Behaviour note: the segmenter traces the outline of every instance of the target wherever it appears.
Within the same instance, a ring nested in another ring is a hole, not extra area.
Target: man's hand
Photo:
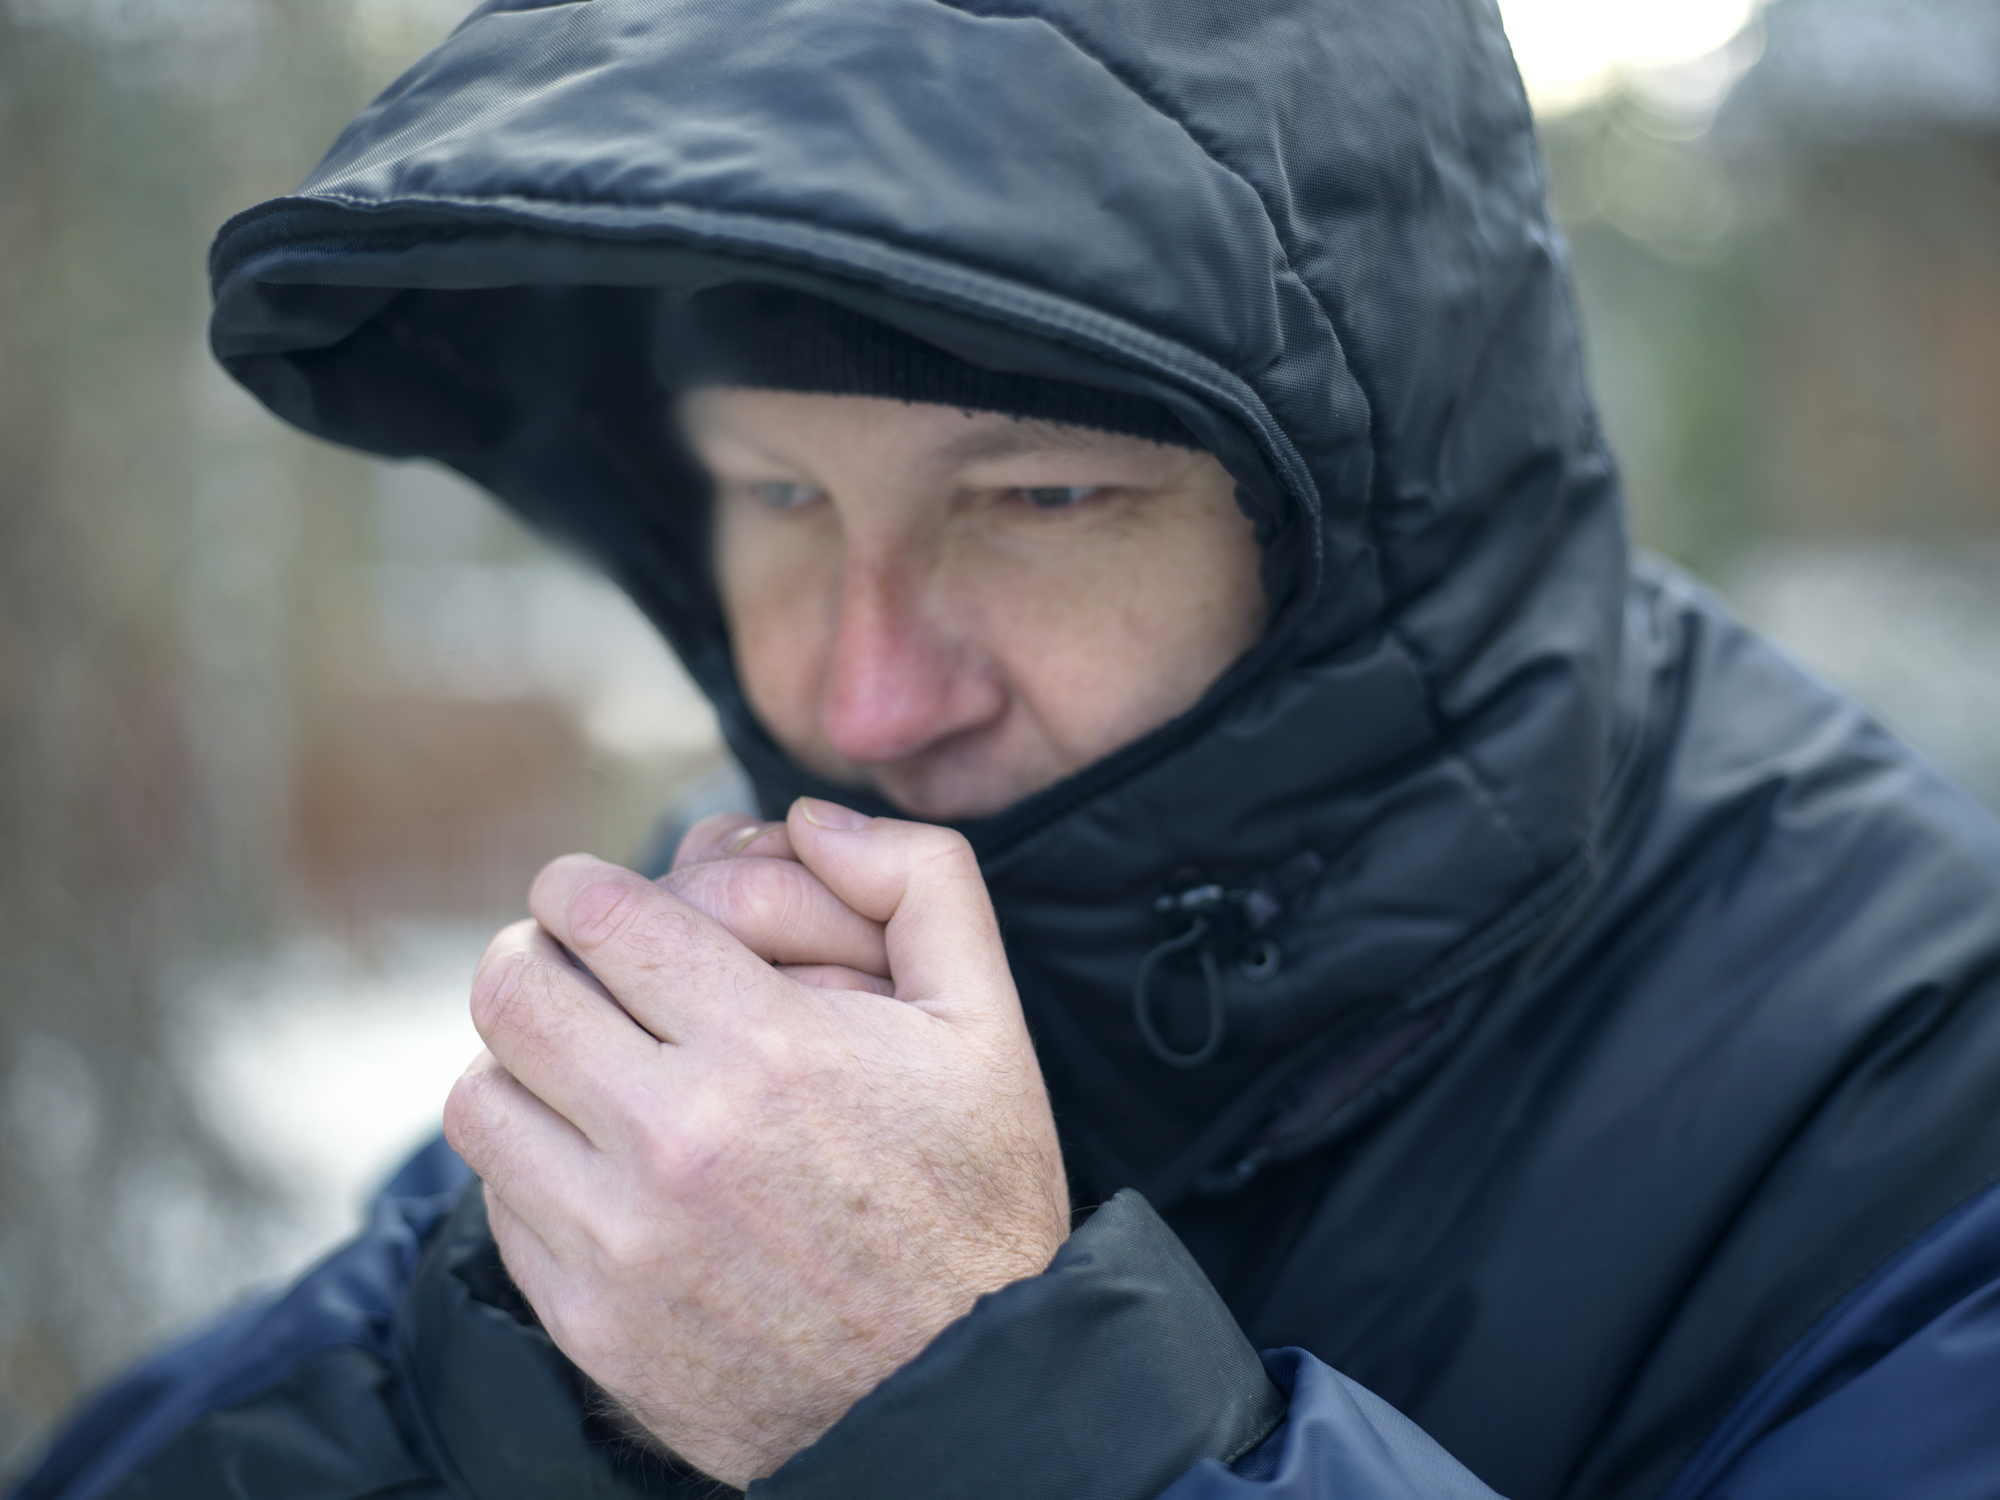
[[[882,995],[894,994],[880,925],[853,912],[802,866],[784,822],[763,822],[740,813],[723,813],[695,823],[680,840],[671,871],[659,884],[726,927],[752,950],[803,982],[825,988],[864,989]]]
[[[950,831],[801,801],[783,829],[789,857],[684,861],[670,881],[720,907],[715,886],[745,879],[732,865],[783,865],[826,889],[797,888],[798,900],[738,900],[735,931],[671,890],[583,856],[558,860],[539,875],[530,898],[536,920],[503,931],[480,964],[472,1010],[489,1050],[457,1084],[445,1108],[448,1138],[485,1181],[492,1228],[510,1272],[558,1345],[679,1456],[734,1486],[772,1472],[986,1292],[1043,1270],[1068,1233],[1067,1192],[1052,1119],[983,882],[968,845]]]

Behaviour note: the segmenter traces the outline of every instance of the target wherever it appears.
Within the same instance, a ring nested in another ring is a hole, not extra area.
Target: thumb
[[[991,1012],[997,1004],[1018,1013],[1018,1006],[996,920],[977,860],[966,838],[950,828],[886,818],[870,818],[837,804],[801,797],[790,808],[786,826],[798,858],[842,901],[864,916],[884,924],[889,969],[897,998],[920,1005],[947,1019]]]

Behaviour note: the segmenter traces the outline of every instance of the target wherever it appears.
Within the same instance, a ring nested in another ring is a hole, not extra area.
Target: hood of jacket
[[[1434,1010],[1535,938],[1585,881],[1622,731],[1614,700],[1628,561],[1615,478],[1595,424],[1529,112],[1493,1],[769,0],[729,7],[693,0],[488,2],[354,121],[299,191],[233,218],[213,247],[213,349],[234,376],[289,422],[339,443],[450,464],[609,571],[670,638],[707,694],[767,807],[824,787],[790,761],[745,707],[708,574],[703,483],[670,431],[648,356],[657,299],[734,278],[795,285],[990,364],[1164,400],[1233,472],[1262,539],[1275,619],[1267,638],[1178,721],[967,832],[981,855],[1065,1127],[1098,1191],[1136,1181],[1169,1198],[1332,1056],[1348,1069],[1371,1035],[1420,1039]],[[1220,1004],[1221,1045],[1201,1067],[1172,1067],[1144,1042],[1132,999],[1139,979],[1174,1050],[1189,1051]],[[1193,923],[1165,898],[1206,883],[1238,903],[1205,941],[1146,962]]]

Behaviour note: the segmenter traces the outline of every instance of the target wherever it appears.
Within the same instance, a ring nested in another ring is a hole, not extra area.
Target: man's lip
[[[1011,715],[1005,715],[964,729],[931,743],[916,754],[876,763],[852,762],[833,753],[829,770],[837,766],[830,779],[875,792],[911,818],[934,822],[960,822],[997,814],[1058,777],[1027,783],[1004,764],[1004,740]],[[957,781],[972,783],[987,793],[968,800],[947,796],[934,804],[927,793],[933,788]]]
[[[935,799],[927,794],[941,778],[933,771],[906,778],[876,774],[870,778],[875,791],[911,817],[934,822],[959,822],[992,815],[1020,800],[1027,792],[1014,784],[995,789],[999,795],[968,798],[947,796]]]

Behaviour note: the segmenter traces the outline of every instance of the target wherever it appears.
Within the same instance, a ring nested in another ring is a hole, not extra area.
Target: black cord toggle
[[[1143,1039],[1159,1062],[1186,1070],[1207,1064],[1221,1048],[1226,1028],[1222,977],[1216,947],[1222,939],[1235,949],[1237,971],[1247,980],[1260,983],[1276,975],[1282,964],[1282,951],[1267,931],[1290,904],[1318,883],[1326,864],[1316,852],[1306,851],[1235,889],[1215,881],[1197,880],[1155,899],[1154,912],[1170,922],[1185,919],[1187,925],[1146,952],[1134,980],[1134,1018]],[[1164,1039],[1153,1016],[1152,978],[1161,962],[1191,948],[1196,949],[1206,993],[1207,1028],[1202,1043],[1190,1051],[1177,1050]]]
[[[1153,947],[1142,961],[1135,979],[1134,999],[1136,1023],[1149,1048],[1160,1061],[1174,1067],[1188,1069],[1199,1067],[1212,1059],[1221,1046],[1226,1026],[1220,979],[1212,945],[1206,941],[1212,929],[1209,917],[1197,914],[1186,931]],[[1153,970],[1161,960],[1196,944],[1206,987],[1208,1029],[1203,1043],[1191,1052],[1175,1050],[1159,1032],[1151,1014],[1150,983]]]

